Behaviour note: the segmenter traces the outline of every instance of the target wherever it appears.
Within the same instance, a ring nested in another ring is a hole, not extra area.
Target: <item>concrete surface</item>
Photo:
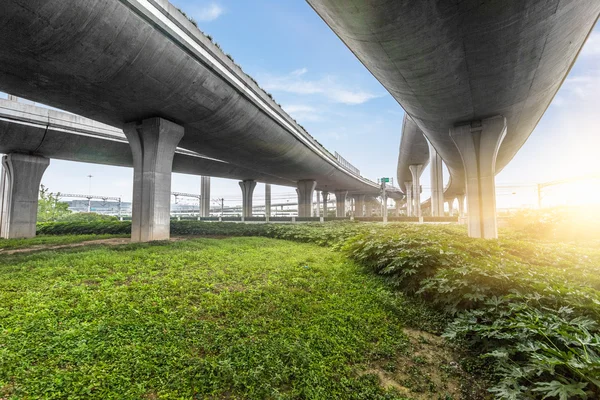
[[[298,217],[312,217],[313,205],[313,196],[316,185],[316,182],[313,180],[302,180],[297,183],[298,205]]]
[[[242,216],[245,218],[252,217],[253,192],[256,186],[257,182],[252,180],[246,180],[239,183],[240,187],[242,191]]]
[[[200,195],[201,195],[200,202],[200,217],[210,217],[211,191],[211,182],[209,176],[201,176]]]
[[[600,0],[530,0],[512,1],[498,0],[457,2],[381,0],[306,0],[358,58],[394,97],[441,156],[450,173],[452,190],[446,193],[450,196],[462,194],[471,166],[464,165],[465,147],[461,150],[450,137],[455,125],[501,115],[506,119],[506,133],[495,159],[494,172],[498,173],[514,156],[530,135],[568,74],[600,15]],[[495,237],[494,228],[485,224],[477,229],[485,237]],[[478,208],[475,197],[468,195],[469,216]],[[485,210],[479,219],[488,217]]]
[[[424,167],[422,164],[413,164],[409,165],[409,169],[412,175],[412,197],[413,207],[412,205],[413,214],[412,216],[418,217],[422,216],[420,196],[421,194],[421,187],[420,178],[422,174]]]
[[[271,215],[271,204],[272,200],[271,193],[271,185],[269,184],[265,184],[265,207],[264,205],[265,212],[265,216],[268,222],[269,219]]]
[[[451,129],[451,137],[459,150],[465,167],[467,199],[469,209],[468,218],[468,232],[470,237],[493,239],[498,237],[496,217],[496,202],[495,189],[496,159],[499,149],[507,131],[507,121],[503,116],[499,116],[456,126]]]
[[[129,122],[158,116],[184,126],[185,134],[180,144],[182,148],[253,171],[243,180],[260,180],[271,184],[277,182],[261,179],[267,174],[294,184],[300,180],[316,180],[318,190],[347,190],[353,193],[378,194],[378,184],[350,172],[276,104],[236,65],[166,0],[46,0],[42,5],[24,0],[3,1],[0,16],[0,90],[84,116],[118,128]],[[205,175],[217,176],[211,173],[201,172]]]
[[[333,193],[335,193],[336,201],[336,216],[339,217],[345,217],[346,215],[346,201],[348,192],[343,190],[337,190]]]
[[[444,199],[443,176],[443,167],[441,158],[433,146],[429,145],[430,165],[430,172],[431,194],[430,202],[431,214],[433,216],[444,216]]]
[[[0,237],[7,239],[35,237],[38,207],[38,199],[40,184],[43,174],[49,164],[50,160],[44,157],[13,153],[2,157],[2,168],[0,172]]]
[[[184,129],[179,125],[161,118],[151,118],[138,122],[133,122],[126,125],[124,131],[129,141],[133,158],[134,170],[133,187],[131,241],[136,242],[144,242],[158,240],[168,240],[170,236],[171,181],[173,160],[177,145],[184,134]]]

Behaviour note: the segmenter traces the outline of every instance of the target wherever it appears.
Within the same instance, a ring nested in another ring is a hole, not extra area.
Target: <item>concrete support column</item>
[[[462,195],[458,195],[457,197],[458,205],[459,221],[462,222],[466,222],[465,203],[465,196],[464,194]]]
[[[328,216],[328,208],[329,192],[325,191],[320,192],[322,193],[323,211],[323,217],[327,218]]]
[[[399,217],[401,216],[401,209],[402,201],[398,199],[396,201],[395,199],[396,216]]]
[[[419,164],[413,165],[408,165],[412,176],[412,181],[413,185],[412,192],[413,200],[414,204],[413,213],[415,217],[422,217],[421,208],[420,193],[421,191],[420,178],[423,169],[423,165]]]
[[[354,216],[357,217],[363,217],[364,215],[365,195],[358,195],[356,196],[355,197],[355,201],[354,205],[355,207],[354,212]]]
[[[167,120],[160,118],[152,118],[137,122],[125,124],[124,132],[129,142],[133,158],[134,174],[132,212],[132,226],[131,241],[136,242],[144,242],[156,240],[167,240],[170,236],[170,207],[172,167],[175,150],[184,133],[183,127]]]
[[[405,182],[406,199],[407,203],[406,208],[406,216],[408,217],[412,217],[413,215],[413,198],[412,193],[413,189],[413,185],[411,181],[410,181]]]
[[[265,184],[265,217],[267,222],[269,221],[271,214],[271,185],[269,184]]]
[[[502,115],[478,121],[474,121],[467,124],[456,126],[450,129],[450,135],[459,150],[465,168],[467,200],[469,212],[468,219],[468,231],[470,237],[491,239],[498,237],[497,230],[495,188],[495,171],[496,157],[501,144],[506,134],[506,120]]]
[[[201,176],[201,183],[200,192],[201,196],[200,201],[200,217],[210,217],[210,176]]]
[[[336,201],[336,216],[339,217],[345,217],[346,215],[346,205],[347,191],[343,190],[337,190],[333,193],[335,193]]]
[[[316,191],[316,217],[321,217],[321,210],[320,212],[321,206],[321,200],[320,191]]]
[[[372,198],[369,197],[365,202],[365,216],[368,217],[372,217],[373,213],[373,202]]]
[[[433,146],[429,143],[430,161],[431,194],[431,216],[444,216],[443,185],[443,175],[442,160],[441,158]]]
[[[302,180],[297,182],[298,204],[298,217],[312,217],[313,196],[314,190],[316,186],[316,181],[312,180]]]
[[[252,217],[252,213],[253,209],[252,205],[253,201],[253,192],[256,186],[256,181],[252,180],[247,180],[239,182],[242,192],[242,218]]]
[[[38,205],[39,188],[43,174],[49,164],[49,158],[14,153],[2,156],[2,169],[0,173],[0,237],[7,239],[18,238],[28,238],[35,237]]]

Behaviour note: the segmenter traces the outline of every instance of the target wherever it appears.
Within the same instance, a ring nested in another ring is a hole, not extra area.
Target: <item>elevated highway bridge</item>
[[[252,211],[252,194],[257,181],[293,185],[298,189],[299,216],[309,216],[314,190],[321,190],[324,198],[335,192],[341,215],[347,195],[379,196],[379,185],[355,173],[346,167],[302,128],[246,74],[172,5],[165,0],[44,0],[32,3],[26,0],[6,0],[0,14],[0,90],[73,113],[122,130],[130,147],[131,159],[127,155],[122,141],[81,135],[71,140],[51,129],[42,146],[37,146],[39,133],[31,133],[31,143],[5,145],[7,150],[16,154],[5,159],[7,190],[17,190],[13,180],[20,179],[35,182],[47,164],[41,156],[134,166],[133,217],[133,239],[142,241],[168,238],[168,210],[171,168],[240,179],[246,214]],[[16,196],[9,196],[5,221],[17,219],[15,204],[30,204]],[[53,144],[51,138],[66,144],[63,149]],[[18,171],[29,171],[26,178],[19,178]],[[102,140],[108,150],[101,150],[98,140]],[[30,205],[27,219],[35,217]],[[402,197],[402,192],[391,192],[390,196]]]

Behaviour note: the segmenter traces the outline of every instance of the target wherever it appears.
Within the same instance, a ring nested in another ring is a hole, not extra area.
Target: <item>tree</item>
[[[41,185],[38,203],[38,222],[42,222],[55,221],[67,215],[71,214],[71,212],[68,208],[68,203],[60,201],[60,193],[52,193],[43,185]]]

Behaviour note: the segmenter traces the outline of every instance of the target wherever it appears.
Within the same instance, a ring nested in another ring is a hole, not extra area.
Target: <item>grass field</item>
[[[458,399],[467,377],[457,365],[456,356],[438,337],[408,327],[435,325],[437,316],[382,283],[380,278],[367,272],[340,253],[316,245],[262,238],[232,238],[224,239],[196,239],[167,243],[83,247],[4,255],[0,259],[0,399],[66,398],[129,399],[281,398],[332,399]],[[31,242],[51,244],[75,242],[77,237],[58,237],[52,242],[42,237]]]

